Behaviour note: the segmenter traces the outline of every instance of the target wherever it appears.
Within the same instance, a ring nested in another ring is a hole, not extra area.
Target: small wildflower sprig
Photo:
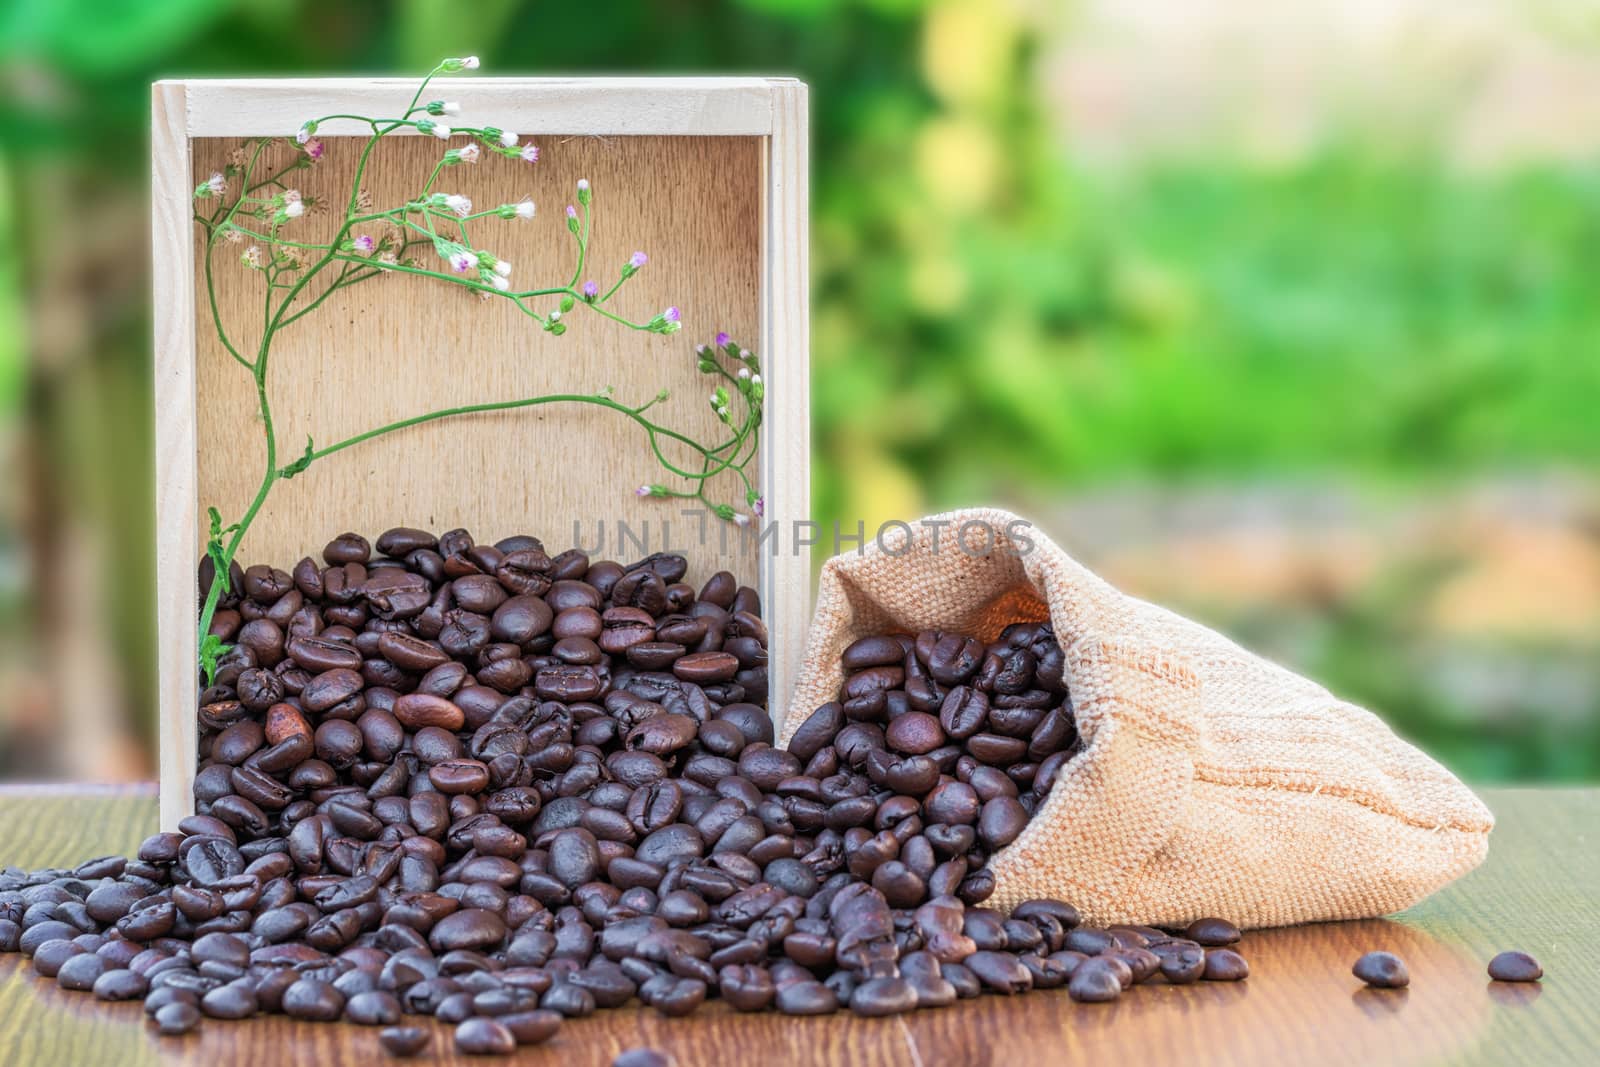
[[[693,486],[689,489],[675,489],[659,483],[638,486],[634,491],[637,496],[697,500],[720,518],[743,527],[764,516],[765,502],[746,471],[757,450],[764,408],[764,385],[756,352],[741,347],[725,333],[718,333],[711,345],[701,344],[696,350],[698,371],[719,380],[709,395],[710,407],[732,436],[720,446],[702,450],[703,469],[695,473],[673,466],[656,450],[662,465]],[[725,473],[735,474],[742,484],[747,512],[707,497],[708,484]],[[742,412],[734,413],[734,397],[742,401]]]
[[[278,481],[291,479],[325,457],[381,435],[441,418],[558,403],[586,404],[611,410],[641,427],[662,469],[690,488],[646,487],[650,496],[698,499],[723,519],[747,525],[751,515],[707,498],[707,484],[728,472],[742,480],[746,506],[758,517],[764,505],[745,470],[756,449],[762,397],[755,358],[719,335],[720,356],[697,351],[700,370],[721,375],[746,402],[737,418],[726,400],[717,407],[726,438],[708,446],[657,422],[646,413],[668,398],[665,389],[645,403],[632,407],[612,398],[608,390],[595,394],[558,394],[445,409],[402,419],[320,448],[310,438],[293,461],[280,465],[268,387],[270,350],[277,335],[322,305],[335,293],[383,275],[410,274],[474,290],[482,299],[507,299],[549,334],[565,334],[567,314],[577,307],[633,330],[669,335],[682,329],[678,307],[668,308],[638,323],[606,307],[622,286],[649,262],[641,251],[619,266],[609,287],[586,277],[595,191],[581,179],[565,213],[577,260],[571,276],[557,284],[529,288],[513,282],[514,267],[478,239],[478,223],[535,220],[536,208],[529,197],[478,210],[468,197],[435,187],[445,173],[497,157],[528,165],[539,161],[540,149],[503,128],[460,124],[460,106],[446,100],[421,101],[435,77],[478,69],[477,57],[444,60],[423,79],[405,112],[394,118],[339,114],[304,122],[290,140],[263,137],[232,150],[224,168],[196,186],[194,219],[206,236],[204,274],[211,316],[222,348],[254,378],[265,442],[265,469],[258,490],[239,521],[225,525],[214,508],[205,550],[213,575],[199,617],[199,666],[209,686],[228,646],[210,629],[239,546]],[[397,206],[377,210],[362,181],[378,140],[407,128],[449,144],[420,189]],[[221,315],[216,286],[215,252],[223,245],[247,246],[229,253],[266,282],[260,338],[247,348],[231,334]],[[314,167],[327,153],[318,129],[332,120],[355,121],[370,128],[344,203],[302,193],[295,175]],[[297,219],[336,212],[340,225],[328,241],[295,240]],[[700,457],[700,471],[676,464],[663,452],[664,441]],[[280,167],[267,165],[286,145],[291,159]],[[721,365],[724,358],[735,362],[737,374]]]

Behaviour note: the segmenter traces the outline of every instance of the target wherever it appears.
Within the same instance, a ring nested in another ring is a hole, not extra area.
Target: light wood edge
[[[192,223],[191,149],[188,134],[188,94],[182,84],[158,83],[152,88],[152,247],[156,268],[153,273],[157,616],[160,825],[168,830],[192,810],[192,780],[196,769],[198,696],[196,630],[199,597],[194,569],[201,550],[198,544],[195,275]]]
[[[774,97],[796,85],[791,79],[743,78],[479,78],[468,76],[441,76],[425,96],[461,102],[463,119],[489,115],[515,129],[535,130],[542,135],[614,135],[768,136],[774,129]],[[393,114],[397,97],[418,84],[416,79],[271,79],[166,81],[159,86],[180,86],[188,91],[187,133],[191,137],[293,134],[307,117],[331,113]],[[366,133],[364,124],[331,120],[321,132],[333,135]]]
[[[762,444],[762,490],[765,494],[767,520],[779,524],[775,553],[765,545],[760,551],[760,580],[769,631],[769,705],[780,736],[803,654],[805,634],[811,612],[810,548],[802,548],[801,524],[810,520],[809,309],[809,175],[807,86],[797,81],[772,87],[772,127],[767,155],[762,326],[759,353],[768,392],[776,401],[767,408]]]

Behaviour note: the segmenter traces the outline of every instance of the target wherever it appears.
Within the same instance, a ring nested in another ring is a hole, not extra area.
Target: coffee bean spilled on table
[[[1062,650],[1048,623],[1014,623],[991,642],[939,631],[864,637],[844,650],[840,699],[813,710],[780,750],[767,707],[766,633],[756,592],[720,571],[695,590],[684,557],[659,553],[626,565],[570,550],[551,557],[533,536],[478,545],[468,533],[392,529],[372,543],[348,532],[290,569],[233,567],[212,630],[231,647],[201,699],[194,816],[142,843],[136,858],[102,857],[70,870],[0,871],[0,950],[29,954],[38,973],[106,1000],[141,999],[156,1031],[167,1036],[262,1013],[383,1028],[379,1045],[395,1057],[425,1052],[432,1034],[403,1018],[428,1014],[453,1027],[459,1052],[496,1055],[553,1038],[565,1020],[638,1001],[671,1017],[720,998],[739,1011],[880,1016],[946,1006],[960,999],[1062,987],[1077,1002],[1114,1001],[1136,983],[1242,979],[1248,972],[1231,923],[1207,919],[1180,933],[1130,925],[1088,930],[1068,902],[1031,899],[1007,915],[982,905],[995,888],[987,860],[1022,834],[1078,745]],[[208,563],[199,571],[203,594],[217,577]]]

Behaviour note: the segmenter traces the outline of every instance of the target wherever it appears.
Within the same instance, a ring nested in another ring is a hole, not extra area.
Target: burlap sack
[[[1369,713],[1242,649],[1204,626],[1123,594],[1078,564],[1037,529],[1005,511],[970,509],[885,532],[880,543],[825,564],[805,660],[781,735],[784,743],[813,708],[836,698],[842,678],[839,656],[852,641],[866,634],[939,628],[992,640],[1009,621],[1050,619],[1066,653],[1067,677],[1083,749],[1059,775],[1046,802],[1018,839],[990,860],[998,884],[991,905],[1006,907],[1036,896],[1070,901],[1093,923],[1129,922],[1176,926],[1212,914],[1252,927],[1382,915],[1403,909],[1476,866],[1485,856],[1493,815],[1460,781]]]

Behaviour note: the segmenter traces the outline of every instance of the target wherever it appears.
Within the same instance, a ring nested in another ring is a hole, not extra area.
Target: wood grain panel
[[[1061,991],[977,1000],[895,1019],[860,1019],[844,1015],[816,1019],[734,1014],[717,1005],[680,1020],[632,1006],[568,1023],[550,1045],[522,1050],[515,1061],[603,1067],[622,1049],[651,1044],[670,1053],[679,1067],[714,1063],[906,1065],[910,1067],[1117,1062],[1135,1054],[1141,1061],[1257,1065],[1587,1063],[1600,1039],[1600,956],[1591,947],[1600,937],[1600,853],[1590,846],[1600,830],[1600,790],[1488,790],[1484,797],[1500,818],[1486,865],[1396,919],[1252,931],[1242,944],[1253,970],[1247,982],[1173,987],[1154,981],[1110,1005],[1074,1005]],[[375,1033],[357,1027],[293,1023],[275,1016],[237,1024],[208,1022],[190,1039],[158,1038],[143,1022],[137,1004],[106,1005],[34,977],[17,956],[0,957],[0,1063],[106,1065],[160,1062],[205,1065],[299,1063],[338,1067],[380,1060]],[[149,798],[0,791],[0,861],[63,864],[130,846],[155,824]],[[1409,961],[1413,984],[1402,991],[1365,990],[1348,972],[1358,954],[1380,948],[1399,952]],[[1508,947],[1529,950],[1543,961],[1547,979],[1538,986],[1488,982],[1484,969],[1491,955]],[[431,1024],[438,1063],[483,1062],[454,1056],[448,1029]]]
[[[573,275],[576,248],[562,213],[581,177],[594,188],[594,231],[585,274],[608,286],[634,250],[645,250],[651,261],[610,303],[611,310],[642,322],[671,304],[682,308],[686,328],[670,337],[634,331],[578,307],[567,315],[567,334],[551,336],[511,304],[430,279],[394,274],[343,291],[274,339],[268,379],[281,465],[300,453],[308,436],[323,445],[390,421],[440,408],[559,392],[594,393],[610,386],[623,403],[643,403],[665,386],[674,395],[652,413],[660,421],[705,442],[726,436],[706,401],[712,383],[696,369],[695,347],[720,330],[753,339],[759,324],[761,142],[752,138],[535,138],[545,152],[537,165],[498,159],[448,170],[436,188],[469,196],[479,208],[532,196],[540,211],[534,221],[474,221],[474,240],[514,264],[517,284],[562,285]],[[411,428],[319,461],[299,477],[278,484],[240,549],[239,560],[289,566],[346,528],[372,536],[393,525],[412,525],[439,531],[462,525],[486,541],[521,532],[541,536],[553,550],[605,541],[603,556],[638,553],[636,540],[619,538],[619,521],[650,548],[691,548],[697,578],[724,567],[754,581],[751,546],[709,522],[702,545],[699,520],[679,515],[685,504],[636,499],[633,487],[664,479],[641,430],[614,412],[571,406],[465,416]],[[250,375],[202,328],[198,364],[199,501],[232,520],[247,508],[263,469],[261,434]],[[396,138],[378,146],[365,183],[379,208],[401,203],[420,189],[442,148],[429,138]],[[236,260],[242,245],[218,252],[219,300],[235,341],[252,350],[259,338],[264,282]],[[294,181],[306,196],[347,194],[359,141],[330,137],[326,158]],[[236,140],[195,140],[194,181],[218,169]],[[324,240],[336,227],[339,209],[287,225],[283,233]],[[717,487],[743,505],[734,479],[724,477]],[[692,453],[677,447],[667,455],[686,467]],[[429,249],[417,251],[431,266],[438,261]],[[285,146],[272,162],[292,159]],[[534,303],[547,313],[555,300]]]

